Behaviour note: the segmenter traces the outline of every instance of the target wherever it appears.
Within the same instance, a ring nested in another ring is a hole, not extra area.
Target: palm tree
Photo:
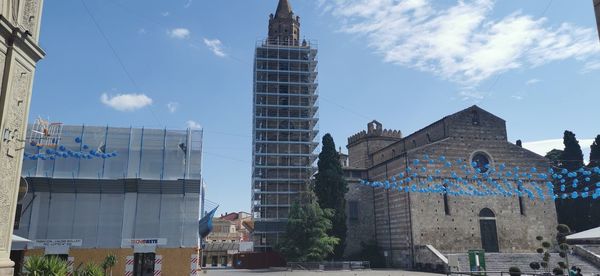
[[[108,275],[112,276],[112,268],[116,265],[117,261],[117,257],[114,254],[110,253],[105,259],[103,263],[102,264],[102,268],[104,269],[104,273]],[[107,270],[111,271],[109,272],[111,273],[107,273]]]

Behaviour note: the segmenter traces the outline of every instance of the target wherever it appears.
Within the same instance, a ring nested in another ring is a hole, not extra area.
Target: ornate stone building
[[[356,254],[360,249],[360,242],[375,239],[383,251],[388,266],[411,268],[420,263],[431,262],[423,260],[432,250],[445,255],[452,253],[463,253],[471,249],[484,249],[488,252],[512,253],[517,252],[533,253],[538,246],[535,238],[539,235],[552,240],[557,220],[553,201],[530,200],[525,197],[473,197],[399,192],[393,189],[373,188],[357,184],[357,180],[382,181],[407,170],[415,160],[427,155],[434,157],[444,156],[449,160],[461,160],[469,165],[473,159],[494,169],[502,163],[507,167],[536,168],[540,171],[547,171],[548,163],[545,158],[507,141],[506,125],[504,120],[478,107],[474,106],[443,118],[404,138],[399,131],[384,130],[378,121],[370,122],[367,130],[348,138],[348,150],[350,167],[345,169],[349,183],[349,192],[346,197],[348,202],[348,242],[347,255]],[[424,165],[430,170],[439,170],[441,179],[452,179],[451,169],[436,163]]]
[[[13,263],[9,257],[20,174],[23,157],[23,149],[30,103],[32,86],[36,64],[45,54],[38,44],[41,17],[43,0],[1,0],[0,5],[0,64],[1,68],[0,75],[0,133],[1,137],[0,146],[0,275],[13,275]]]

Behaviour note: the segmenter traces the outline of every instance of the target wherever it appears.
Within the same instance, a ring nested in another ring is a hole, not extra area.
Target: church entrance
[[[498,238],[497,235],[496,220],[495,215],[492,210],[488,208],[484,208],[479,212],[480,225],[482,248],[487,252],[499,252]]]

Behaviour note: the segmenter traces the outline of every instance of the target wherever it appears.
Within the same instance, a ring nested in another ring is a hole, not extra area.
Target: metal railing
[[[288,262],[287,268],[291,271],[295,270],[316,271],[325,271],[348,270],[361,270],[370,269],[370,261],[343,261],[341,262]]]

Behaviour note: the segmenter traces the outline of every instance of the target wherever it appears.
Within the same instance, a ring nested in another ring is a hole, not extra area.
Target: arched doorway
[[[495,214],[489,208],[485,208],[480,211],[479,215],[482,247],[486,252],[499,252],[498,238],[497,235],[496,219]]]

